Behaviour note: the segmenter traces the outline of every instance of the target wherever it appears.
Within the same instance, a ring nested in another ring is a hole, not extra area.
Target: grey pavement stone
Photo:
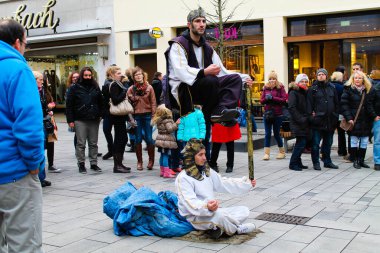
[[[97,160],[103,170],[101,174],[90,173],[83,175],[78,173],[73,145],[73,134],[62,130],[67,128],[66,124],[58,123],[60,140],[55,144],[55,165],[63,170],[61,174],[47,173],[48,178],[54,185],[43,189],[44,205],[43,213],[44,249],[48,252],[157,252],[247,252],[297,252],[307,250],[312,253],[314,247],[322,249],[317,252],[325,252],[330,244],[335,246],[334,250],[344,250],[340,247],[351,241],[356,243],[344,249],[346,253],[357,252],[357,246],[364,242],[370,245],[380,233],[380,194],[380,174],[372,170],[354,170],[351,164],[346,164],[332,151],[332,159],[340,166],[339,170],[322,169],[322,171],[306,170],[299,173],[288,170],[290,153],[285,160],[272,159],[268,162],[260,160],[264,150],[255,150],[255,176],[257,180],[257,188],[250,193],[240,196],[228,194],[215,194],[223,205],[247,205],[251,211],[248,222],[254,222],[263,232],[244,244],[238,245],[197,243],[149,236],[139,237],[119,237],[113,234],[113,222],[102,212],[103,198],[128,181],[138,186],[144,185],[155,191],[174,190],[174,179],[163,179],[158,176],[158,164],[159,154],[157,154],[154,171],[135,171],[136,158],[134,153],[124,153],[124,164],[132,166],[132,173],[125,175],[112,173],[113,160]],[[299,226],[255,220],[254,218],[263,212],[272,212],[315,217],[303,226]],[[223,167],[226,160],[226,152],[221,150],[219,163],[223,169],[221,175],[231,177],[247,176],[247,153],[235,153],[235,165],[233,174],[226,174]],[[106,149],[105,138],[99,130],[99,150],[104,153]],[[371,164],[372,145],[369,145],[367,157]],[[310,156],[303,156],[305,164],[311,165]],[[369,237],[358,240],[358,232]],[[147,154],[143,151],[144,165],[147,161]]]
[[[107,244],[95,241],[87,240],[80,240],[80,241],[70,244],[60,248],[58,248],[50,252],[57,253],[87,253],[92,252],[95,250],[106,246]]]
[[[262,253],[271,253],[275,252],[290,253],[296,253],[301,252],[301,250],[307,246],[307,244],[298,242],[282,240],[282,238],[272,243],[259,252]]]
[[[359,233],[355,232],[340,230],[331,229],[327,229],[323,232],[322,236],[327,237],[339,239],[351,240]]]
[[[190,247],[186,247],[176,252],[181,253],[212,253],[216,252],[216,251],[200,248],[194,247],[188,246]]]
[[[289,231],[280,238],[283,240],[296,242],[305,243],[310,243],[322,233],[326,230],[323,228],[305,226],[301,225],[298,225]]]
[[[154,252],[160,252],[164,253],[169,252],[177,252],[183,248],[192,244],[192,242],[186,241],[177,240],[171,239],[162,239],[158,241],[151,244],[141,249]]]
[[[348,240],[333,238],[326,237],[320,236],[305,248],[301,251],[304,253],[314,253],[312,252],[321,253],[338,253],[342,251],[349,243],[350,241]]]
[[[365,234],[361,233],[360,233],[353,239],[345,249],[343,252],[351,252],[370,253],[379,252],[380,244],[380,235]]]

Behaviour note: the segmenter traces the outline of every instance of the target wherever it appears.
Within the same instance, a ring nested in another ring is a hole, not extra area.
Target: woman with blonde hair
[[[126,122],[128,118],[128,115],[114,115],[110,114],[110,119],[111,123],[114,127],[115,134],[113,142],[112,151],[112,155],[114,160],[114,164],[113,173],[129,173],[132,168],[124,166],[122,162],[126,144],[127,144],[128,138],[126,126]],[[121,82],[122,76],[121,68],[117,66],[110,66],[107,71],[108,79],[112,80],[109,85],[109,95],[111,103],[116,106],[124,101],[127,97],[127,90]]]
[[[280,133],[280,129],[282,122],[282,118],[283,114],[282,109],[285,104],[286,104],[287,96],[286,92],[282,83],[278,81],[277,74],[275,71],[271,71],[268,77],[268,81],[265,85],[261,96],[260,103],[264,105],[264,113],[263,118],[265,130],[264,156],[262,160],[269,160],[270,156],[271,133],[273,127],[273,133],[279,149],[279,152],[276,158],[279,159],[285,159],[285,150],[283,146],[283,142]]]
[[[348,131],[351,141],[350,153],[353,157],[354,161],[353,165],[356,169],[360,169],[361,167],[368,168],[370,167],[364,162],[367,146],[372,127],[372,120],[368,112],[366,100],[368,99],[367,96],[371,89],[371,83],[362,71],[355,71],[346,83],[346,85],[350,87],[344,90],[341,99],[341,112],[346,121],[353,125],[352,129]],[[354,119],[360,106],[360,110],[355,122]],[[361,108],[360,105],[363,98],[363,102]]]
[[[142,141],[143,129],[145,134],[145,140],[147,145],[149,160],[147,167],[148,171],[153,169],[155,149],[152,137],[151,117],[155,114],[156,108],[156,100],[153,88],[147,81],[147,76],[140,67],[136,66],[132,71],[132,75],[133,85],[129,88],[127,93],[130,101],[131,101],[134,108],[134,117],[137,123],[136,132],[135,147],[137,159],[137,170],[143,170],[142,153]]]

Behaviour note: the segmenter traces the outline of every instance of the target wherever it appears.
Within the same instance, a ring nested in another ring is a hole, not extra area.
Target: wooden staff
[[[248,161],[249,177],[252,181],[254,178],[254,163],[253,150],[252,131],[251,109],[252,104],[251,95],[251,88],[247,86],[245,90],[246,94],[246,104],[247,110],[246,108],[247,114],[246,116],[247,120],[247,141],[248,157]]]

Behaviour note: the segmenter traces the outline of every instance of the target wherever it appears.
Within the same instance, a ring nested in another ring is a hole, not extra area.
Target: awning
[[[102,29],[95,29],[91,30],[77,31],[64,33],[60,33],[48,35],[44,35],[38,36],[27,37],[28,43],[33,43],[48,42],[62,40],[78,39],[79,38],[91,37],[103,35],[110,35],[111,33],[111,28],[104,28]]]

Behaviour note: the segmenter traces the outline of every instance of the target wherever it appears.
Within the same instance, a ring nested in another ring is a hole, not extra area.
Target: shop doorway
[[[135,55],[135,66],[139,66],[140,67],[148,74],[148,82],[151,83],[154,73],[158,71],[157,68],[157,54],[153,53],[155,54],[147,54]],[[162,72],[163,72],[163,70],[159,71]]]

